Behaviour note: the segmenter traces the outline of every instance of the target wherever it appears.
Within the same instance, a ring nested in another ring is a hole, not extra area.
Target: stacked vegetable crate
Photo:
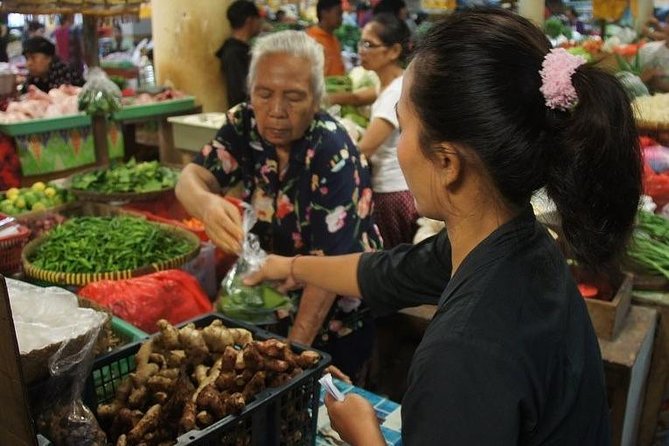
[[[287,445],[315,445],[320,388],[318,378],[331,359],[326,353],[318,352],[321,358],[314,368],[306,370],[280,387],[267,388],[256,395],[255,399],[246,405],[239,415],[229,415],[204,429],[191,431],[178,438],[176,445],[256,445],[260,446]],[[136,369],[135,356],[143,343],[139,342],[97,359],[85,387],[83,400],[94,412],[98,405],[111,402],[122,380]],[[255,340],[263,340],[277,337],[272,334],[253,326],[238,322],[217,313],[213,313],[192,321],[196,327],[204,327],[219,318],[227,328],[243,328],[251,332]],[[307,349],[293,344],[293,350],[298,354]]]

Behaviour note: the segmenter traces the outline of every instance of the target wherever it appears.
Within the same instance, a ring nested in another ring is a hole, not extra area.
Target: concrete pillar
[[[214,54],[230,34],[229,22],[226,17],[226,11],[232,0],[151,0],[152,16],[152,29],[154,44],[154,66],[159,84],[172,86],[196,97],[205,112],[224,111],[227,107],[226,93],[219,60]]]
[[[532,21],[539,26],[543,26],[544,20],[545,0],[518,0],[518,11],[520,15]]]
[[[654,6],[654,0],[634,0],[630,3],[633,9],[632,12],[634,15],[634,23],[636,31],[641,31],[644,25],[647,21],[653,14]]]

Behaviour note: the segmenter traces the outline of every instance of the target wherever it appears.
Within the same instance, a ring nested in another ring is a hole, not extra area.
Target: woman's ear
[[[461,153],[456,146],[446,143],[441,143],[439,149],[435,151],[437,167],[440,168],[442,185],[447,189],[451,189],[458,186],[462,181],[464,174],[465,163]]]
[[[402,48],[401,44],[397,43],[395,43],[389,48],[390,52],[390,54],[393,60],[398,60],[400,57],[402,53]]]

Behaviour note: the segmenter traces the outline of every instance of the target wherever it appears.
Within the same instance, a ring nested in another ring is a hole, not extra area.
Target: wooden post
[[[96,161],[95,162],[97,166],[105,166],[109,165],[109,153],[107,139],[107,132],[106,117],[99,115],[92,115],[92,125],[94,145],[95,157]]]
[[[96,16],[84,15],[83,20],[83,32],[84,54],[84,61],[89,68],[99,66],[99,50],[97,30],[98,19]]]
[[[37,445],[36,435],[34,431],[22,376],[20,356],[11,310],[8,293],[4,277],[0,274],[0,339],[0,373],[3,377],[0,381],[0,407],[2,407],[2,416],[0,416],[0,444],[6,445],[27,446]]]

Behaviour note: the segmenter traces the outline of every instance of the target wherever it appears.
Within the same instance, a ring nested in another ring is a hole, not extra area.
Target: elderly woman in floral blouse
[[[254,207],[259,221],[252,230],[260,237],[262,247],[270,252],[290,256],[301,254],[333,255],[374,250],[380,247],[380,238],[372,220],[371,183],[366,164],[344,129],[329,115],[319,110],[324,91],[322,48],[303,33],[294,31],[283,31],[258,39],[252,51],[249,79],[250,104],[243,103],[227,112],[227,121],[211,144],[205,146],[199,156],[184,169],[176,189],[178,198],[190,213],[203,221],[210,239],[228,252],[240,252],[242,239],[241,218],[236,207],[220,197],[222,192],[239,194]],[[299,307],[289,334],[290,339],[322,348],[333,355],[333,363],[354,378],[364,361],[371,353],[373,329],[368,311],[355,300],[339,297],[313,286],[305,286]]]

